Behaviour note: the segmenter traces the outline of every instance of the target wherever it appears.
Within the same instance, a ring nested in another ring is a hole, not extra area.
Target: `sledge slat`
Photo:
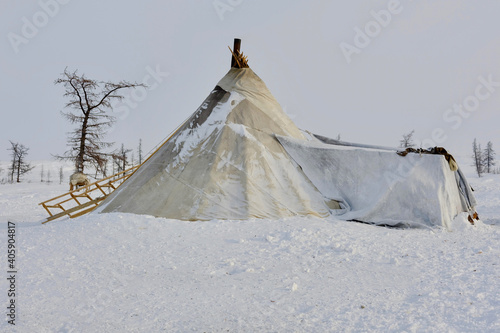
[[[63,216],[68,215],[72,213],[87,207],[95,204],[103,200],[106,197],[100,197],[98,198],[93,200],[85,203],[79,206],[74,207],[52,216],[46,219],[48,220],[45,221],[41,223],[44,224],[48,222]],[[96,207],[92,207],[93,210]]]
[[[76,196],[72,193],[70,193],[70,196],[76,201],[78,205],[80,205],[82,204],[78,201],[77,196]]]
[[[88,213],[92,211],[97,207],[99,202],[105,199],[105,197],[101,197],[88,203],[93,204],[95,204],[95,206],[88,208],[82,211],[76,213],[72,215],[69,214],[70,219],[71,218],[75,218]],[[80,208],[82,208],[81,205]]]
[[[106,196],[107,195],[100,185],[97,183],[96,182],[96,186],[103,194],[104,195]]]
[[[47,212],[48,212],[49,216],[53,216],[53,215],[45,204],[42,205]]]

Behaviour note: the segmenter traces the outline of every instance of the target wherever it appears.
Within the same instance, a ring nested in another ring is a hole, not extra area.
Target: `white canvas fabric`
[[[353,220],[385,225],[428,226],[442,226],[448,229],[452,220],[461,212],[469,212],[476,203],[463,175],[451,170],[449,164],[442,155],[412,154],[403,157],[390,150],[326,144],[319,141],[313,142],[278,136],[279,140],[293,159],[300,165],[307,176],[325,196],[339,201],[346,208],[339,217],[346,220]]]
[[[232,68],[211,93],[200,107],[191,117],[155,154],[97,208],[96,212],[123,212],[186,220],[278,218],[298,215],[330,216],[330,208],[337,208],[336,203],[325,199],[275,138],[275,134],[300,140],[305,139],[301,132],[286,115],[263,82],[250,68],[238,69]]]

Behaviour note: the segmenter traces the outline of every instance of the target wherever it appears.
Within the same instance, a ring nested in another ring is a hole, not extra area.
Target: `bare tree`
[[[84,171],[85,166],[92,165],[97,168],[102,169],[105,161],[103,149],[112,146],[112,143],[102,141],[107,129],[111,127],[115,120],[115,117],[105,112],[112,109],[112,101],[124,99],[118,91],[128,88],[146,87],[144,84],[132,83],[125,81],[121,81],[117,83],[92,80],[86,78],[84,74],[78,75],[76,69],[73,73],[66,68],[59,79],[55,80],[55,84],[61,84],[65,87],[65,92],[64,96],[69,98],[69,102],[64,106],[71,110],[67,112],[61,112],[68,121],[73,124],[77,124],[77,128],[69,134],[68,145],[71,148],[61,156],[55,156],[59,159],[75,161],[75,171],[80,172]]]
[[[58,184],[62,184],[64,177],[63,167],[61,166],[60,165],[59,173],[59,177],[60,183]]]
[[[107,157],[105,162],[101,167],[100,171],[104,179],[105,178],[107,177],[108,159]]]
[[[14,179],[16,163],[17,152],[19,144],[17,143],[13,143],[12,141],[8,141],[11,143],[11,148],[8,148],[8,150],[11,150],[11,164],[8,170],[9,170],[9,174],[10,178],[9,179],[10,183],[13,183]]]
[[[494,171],[493,167],[496,165],[494,158],[495,157],[495,153],[492,147],[492,143],[493,142],[489,141],[483,153],[483,159],[484,157],[483,164],[484,164],[485,172],[490,173]]]
[[[125,149],[124,144],[122,144],[120,149],[114,153],[113,154],[113,160],[117,168],[117,172],[120,172],[126,170],[127,165],[129,164],[128,159],[128,153],[132,151],[131,149]]]
[[[45,175],[44,170],[44,166],[42,163],[41,169],[41,173],[40,178],[41,176],[41,182],[44,182],[44,177]]]
[[[400,147],[405,148],[410,148],[415,147],[415,145],[413,141],[414,130],[413,129],[410,133],[406,134],[403,135],[403,139],[401,140],[400,141]]]
[[[139,139],[138,152],[138,163],[139,165],[142,164],[143,153],[142,150],[142,139]]]
[[[95,174],[94,178],[98,179],[97,178],[99,173],[101,174],[103,178],[106,178],[107,176],[107,166],[109,159],[110,155],[113,155],[111,154],[106,154],[108,153],[100,155],[102,159],[101,163],[95,166]]]
[[[14,183],[14,176],[16,176],[16,182],[20,182],[23,175],[31,171],[35,167],[30,165],[30,164],[26,162],[26,157],[28,153],[29,148],[28,148],[21,144],[10,141],[11,145],[11,148],[7,149],[12,151],[11,156],[12,158],[11,163],[11,167],[9,168],[11,177],[10,181]]]
[[[474,139],[473,144],[473,152],[472,156],[473,160],[473,165],[478,175],[480,178],[482,174],[484,169],[482,153],[481,146],[482,145],[478,144],[476,139]]]

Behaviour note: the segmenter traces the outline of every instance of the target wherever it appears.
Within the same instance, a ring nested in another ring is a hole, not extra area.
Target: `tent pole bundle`
[[[219,219],[240,220],[255,218],[275,219],[293,216],[315,216],[323,218],[334,215],[343,220],[359,221],[381,225],[421,227],[437,226],[450,227],[452,219],[464,212],[477,219],[476,202],[466,179],[451,155],[440,149],[433,151],[443,155],[402,153],[405,157],[398,156],[397,149],[342,142],[300,130],[285,113],[264,83],[249,67],[247,57],[240,52],[241,40],[235,38],[230,70],[217,84],[200,106],[123,184],[100,202],[95,211],[99,213],[121,212],[192,221]]]
[[[232,55],[231,64],[231,68],[249,68],[248,63],[248,58],[241,53],[240,52],[241,43],[241,39],[236,39],[235,37],[234,41],[233,50],[228,46],[229,49]]]

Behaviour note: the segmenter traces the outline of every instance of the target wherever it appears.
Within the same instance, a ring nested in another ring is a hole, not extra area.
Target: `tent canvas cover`
[[[333,214],[342,219],[389,225],[428,226],[437,225],[447,227],[460,212],[474,212],[475,200],[465,179],[459,170],[453,172],[442,155],[409,154],[405,157],[397,156],[396,151],[370,147],[333,145],[301,131],[283,111],[262,80],[249,68],[231,68],[201,105],[191,116],[141,167],[97,208],[96,212],[122,212],[185,220],[279,218],[300,215],[329,216]]]
[[[220,81],[202,104],[160,149],[98,207],[97,212],[124,212],[187,220],[274,218],[301,215],[329,216],[331,208],[338,208],[338,204],[324,197],[311,182],[276,139],[275,134],[305,141],[304,135],[285,114],[264,83],[250,68],[232,68]]]
[[[473,215],[476,202],[469,185],[460,169],[447,161],[443,155],[410,153],[403,157],[397,154],[397,149],[379,148],[353,144],[344,145],[340,142],[319,136],[322,140],[301,141],[296,139],[278,136],[279,140],[309,178],[325,196],[338,200],[345,209],[341,213],[341,219],[393,226],[426,226],[439,225],[450,229],[453,218],[463,211]]]

